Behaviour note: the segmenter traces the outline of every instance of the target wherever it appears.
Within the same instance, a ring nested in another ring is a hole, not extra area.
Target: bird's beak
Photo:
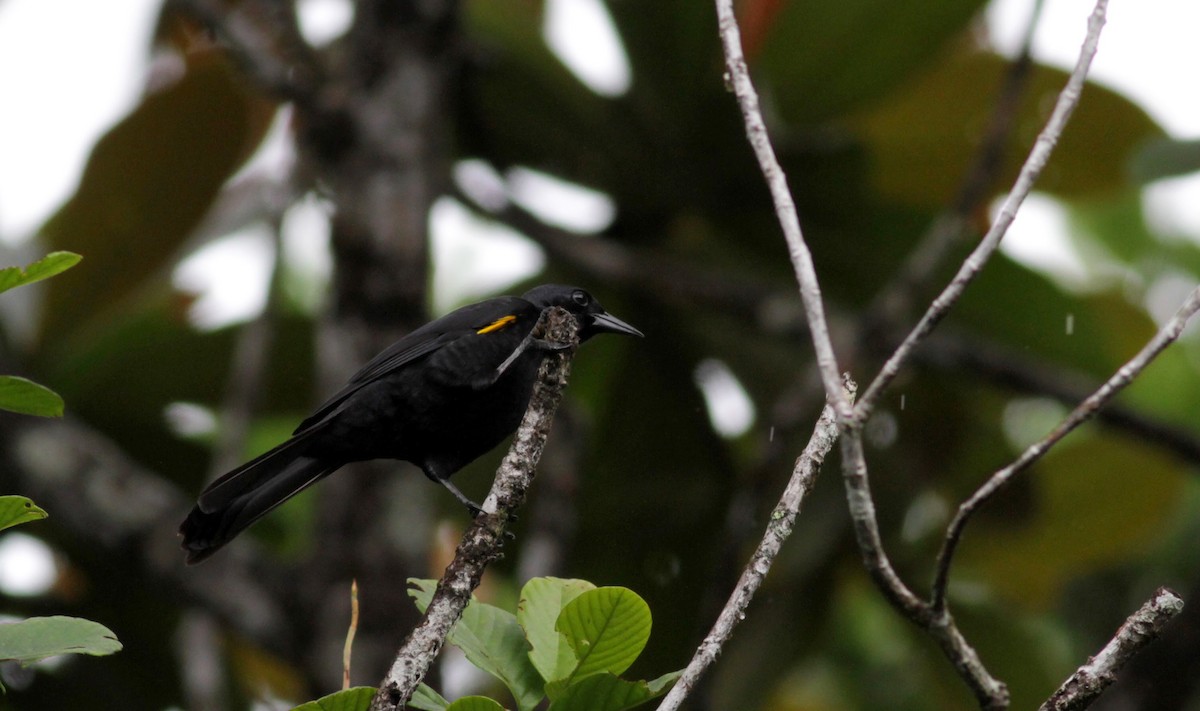
[[[590,325],[588,329],[590,335],[603,332],[625,334],[640,337],[644,337],[643,333],[629,324],[607,313],[592,314]]]

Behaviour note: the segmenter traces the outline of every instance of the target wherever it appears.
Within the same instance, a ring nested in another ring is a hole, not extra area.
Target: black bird
[[[581,342],[603,331],[643,336],[639,330],[609,314],[588,292],[571,286],[541,285],[519,297],[501,296],[463,307],[408,334],[375,357],[298,427],[289,440],[222,476],[206,488],[180,528],[189,565],[205,559],[269,511],[347,463],[375,459],[402,459],[418,465],[429,478],[443,485],[475,515],[480,508],[449,482],[450,476],[515,432],[527,407],[539,365],[551,346],[531,334],[543,310],[558,305],[579,319]]]

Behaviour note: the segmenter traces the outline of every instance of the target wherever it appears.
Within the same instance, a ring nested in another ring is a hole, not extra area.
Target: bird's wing
[[[297,434],[322,421],[348,398],[364,386],[423,358],[456,340],[473,333],[486,333],[503,327],[515,319],[515,315],[534,307],[520,297],[499,297],[462,307],[411,332],[378,354],[353,375],[341,389],[329,398],[294,430]]]

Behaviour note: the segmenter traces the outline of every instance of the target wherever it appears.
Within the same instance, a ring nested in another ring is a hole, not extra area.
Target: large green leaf
[[[223,183],[261,140],[273,113],[273,104],[251,94],[220,53],[209,50],[187,53],[187,70],[176,83],[146,95],[141,104],[96,142],[74,196],[42,227],[41,236],[52,248],[72,248],[89,255],[87,265],[49,283],[43,323],[43,338],[56,341],[93,319],[111,318],[116,304],[143,288],[149,280],[163,278],[167,266],[211,205]]]
[[[13,288],[45,279],[60,273],[75,265],[83,258],[79,255],[65,250],[51,253],[23,269],[19,267],[7,267],[0,269],[0,292],[6,291]]]
[[[0,496],[0,531],[14,526],[33,521],[47,518],[48,514],[26,497],[8,495],[10,496]]]
[[[972,51],[955,53],[921,76],[899,87],[885,100],[849,123],[862,138],[870,151],[872,183],[883,196],[901,203],[935,207],[946,204],[960,185],[967,166],[974,157],[1009,61],[997,55]],[[1037,186],[1041,190],[1071,198],[1116,192],[1131,185],[1129,163],[1146,141],[1163,136],[1163,131],[1141,108],[1114,91],[1090,83]],[[996,185],[1010,185],[1067,79],[1066,72],[1038,65],[1033,68],[1015,123],[1016,130]]]
[[[926,64],[961,34],[985,0],[936,0],[922,3],[918,12],[911,5],[883,0],[792,0],[779,6],[771,21],[756,69],[761,72],[763,85],[786,120],[798,123],[813,123],[833,118],[891,89],[915,69]],[[944,108],[944,100],[927,106],[930,114]]]
[[[367,711],[377,689],[370,687],[354,687],[349,689],[342,690],[296,707],[292,711]]]
[[[556,629],[563,634],[574,650],[579,662],[571,676],[575,680],[595,673],[606,672],[618,675],[625,671],[637,658],[645,647],[651,632],[651,615],[649,607],[643,599],[631,590],[621,587],[601,587],[581,594],[565,606],[558,619]]]
[[[24,378],[6,375],[0,377],[0,409],[24,414],[48,417],[59,417],[63,415],[64,404],[62,398],[50,389]]]
[[[494,676],[507,686],[522,711],[534,709],[543,697],[543,680],[529,658],[529,645],[515,615],[499,608],[473,599],[451,631],[447,640],[461,649],[472,664]],[[409,593],[423,614],[432,599],[437,583],[432,580],[411,579]]]
[[[518,604],[517,619],[532,647],[528,657],[547,682],[564,678],[574,669],[578,661],[573,649],[564,636],[555,626],[561,612],[566,605],[584,592],[595,589],[596,585],[584,580],[542,577],[530,579],[522,589]]]
[[[38,617],[10,623],[0,623],[0,660],[28,664],[44,658],[61,654],[84,654],[98,656],[109,655],[121,650],[122,646],[112,631],[100,624],[89,620],[62,616]]]
[[[682,672],[673,672],[651,681],[625,681],[607,671],[589,676],[570,686],[556,699],[550,704],[549,711],[624,711],[666,693],[677,679],[681,676]]]

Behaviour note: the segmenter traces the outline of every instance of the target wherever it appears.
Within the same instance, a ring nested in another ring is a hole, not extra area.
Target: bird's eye
[[[581,291],[576,291],[572,294],[572,298],[575,303],[581,306],[586,306],[590,300],[589,296],[586,292],[579,290]]]

